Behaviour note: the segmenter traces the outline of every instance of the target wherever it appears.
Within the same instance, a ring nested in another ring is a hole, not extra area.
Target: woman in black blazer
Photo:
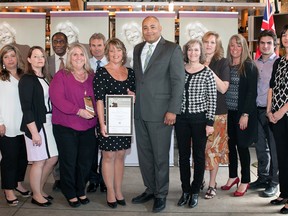
[[[44,207],[51,205],[50,201],[54,198],[44,192],[43,188],[47,179],[56,163],[58,159],[58,152],[55,140],[53,135],[51,119],[52,115],[52,107],[48,90],[51,77],[47,69],[47,59],[44,49],[38,46],[35,46],[30,48],[27,60],[27,68],[25,73],[19,81],[19,92],[21,107],[23,114],[21,126],[21,131],[25,132],[25,138],[28,162],[29,161],[33,162],[30,171],[30,184],[33,194],[31,202],[39,206]]]
[[[229,155],[229,178],[226,184],[220,188],[223,190],[229,190],[234,185],[240,183],[240,185],[234,193],[234,196],[243,196],[249,187],[250,177],[250,159],[249,146],[253,143],[257,141],[257,108],[256,104],[257,90],[257,79],[258,71],[249,53],[247,42],[243,36],[237,33],[230,38],[227,51],[227,56],[230,66],[230,76],[231,78],[229,87],[226,95],[226,99],[228,110],[228,133],[229,141],[228,139]],[[241,167],[241,183],[238,177],[237,170],[238,164],[237,151],[238,151]]]

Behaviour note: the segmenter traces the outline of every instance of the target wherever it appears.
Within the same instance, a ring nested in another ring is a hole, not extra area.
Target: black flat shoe
[[[190,208],[193,208],[197,206],[198,204],[198,196],[200,195],[196,194],[192,194],[190,198],[189,203],[188,203]]]
[[[281,205],[286,203],[287,199],[277,200],[279,199],[273,199],[275,200],[271,200],[270,203],[270,204],[275,205]]]
[[[283,207],[280,211],[280,213],[284,214],[288,214],[288,208]]]
[[[71,201],[67,200],[69,205],[74,208],[79,207],[81,204],[79,200],[75,201]]]
[[[188,201],[190,196],[189,193],[183,192],[182,195],[179,200],[177,204],[178,206],[182,206],[186,204],[187,204]]]
[[[117,204],[118,204],[122,206],[126,206],[126,202],[125,199],[119,200],[116,199]]]
[[[107,205],[111,208],[117,208],[117,202],[108,202],[107,200]]]
[[[50,201],[44,202],[46,203],[41,203],[36,200],[33,198],[31,200],[32,205],[33,204],[35,204],[41,207],[47,207],[51,205],[52,203]]]
[[[46,200],[51,201],[54,199],[52,196],[48,195],[49,196],[43,196]]]
[[[154,194],[149,194],[145,192],[132,199],[132,203],[135,204],[139,204],[147,202],[152,199],[154,198]]]
[[[90,201],[87,197],[83,199],[79,198],[80,203],[84,205],[88,204]]]
[[[15,191],[17,191],[22,197],[26,198],[31,196],[32,194],[29,190],[24,192],[21,191],[16,188],[15,187]]]

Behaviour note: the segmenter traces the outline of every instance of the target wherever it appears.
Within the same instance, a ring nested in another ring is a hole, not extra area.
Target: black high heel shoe
[[[108,202],[107,200],[107,204],[109,207],[115,209],[113,208],[117,208],[117,201],[115,202]]]
[[[21,194],[22,197],[26,198],[31,196],[33,194],[28,190],[24,192],[20,191],[19,189],[15,188],[15,192],[16,191],[20,194]]]
[[[126,206],[126,202],[125,199],[120,200],[116,199],[117,204],[121,205],[122,206]]]
[[[6,201],[9,206],[17,206],[19,202],[17,198],[13,200],[8,200],[5,191],[4,194]]]

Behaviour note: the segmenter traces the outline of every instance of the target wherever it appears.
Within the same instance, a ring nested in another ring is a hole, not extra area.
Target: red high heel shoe
[[[230,190],[233,185],[237,184],[237,188],[240,181],[239,177],[237,177],[232,183],[231,185],[227,185],[221,186],[221,189],[224,190]]]
[[[249,187],[249,183],[248,183],[245,190],[243,192],[239,192],[237,189],[234,193],[234,196],[237,197],[243,196],[247,191],[247,190]]]

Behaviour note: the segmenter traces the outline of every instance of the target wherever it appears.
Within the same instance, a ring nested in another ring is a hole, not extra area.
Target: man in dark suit
[[[60,32],[56,32],[52,37],[52,46],[54,53],[53,55],[48,57],[48,69],[52,77],[53,77],[58,70],[66,66],[65,65],[67,54],[68,41],[67,37],[64,33]]]
[[[48,57],[48,68],[49,72],[51,75],[53,77],[57,71],[65,67],[65,64],[67,56],[67,52],[68,42],[67,37],[64,33],[60,32],[56,32],[52,37],[52,46],[54,53],[53,55]],[[55,181],[53,185],[53,191],[57,191],[61,189],[60,180],[60,176],[59,163],[57,163],[53,170],[53,176]]]
[[[157,212],[161,211],[165,208],[169,185],[169,154],[172,129],[176,119],[176,114],[180,113],[181,101],[184,88],[184,78],[185,74],[184,69],[183,56],[180,47],[176,44],[166,40],[161,35],[162,28],[158,19],[152,15],[144,19],[142,23],[142,31],[145,41],[135,46],[133,55],[134,63],[134,69],[136,77],[136,93],[135,116],[135,124],[137,147],[140,168],[142,176],[146,189],[144,193],[132,199],[132,203],[136,204],[146,202],[154,198],[153,212]]]

